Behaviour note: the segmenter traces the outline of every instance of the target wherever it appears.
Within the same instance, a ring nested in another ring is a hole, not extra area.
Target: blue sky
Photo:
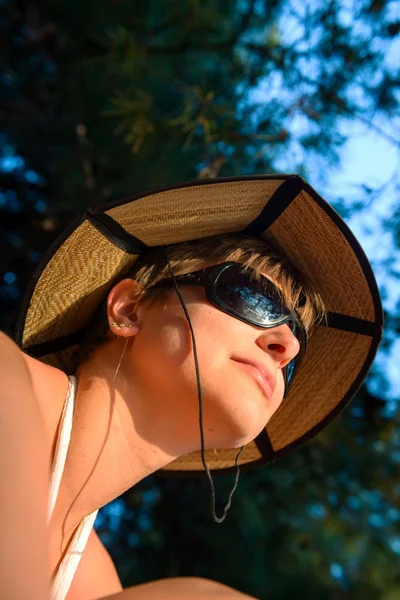
[[[357,237],[372,265],[383,300],[384,308],[389,312],[400,310],[400,252],[394,242],[392,232],[383,228],[383,220],[390,220],[395,209],[399,210],[400,170],[400,118],[399,114],[390,121],[376,110],[372,112],[370,101],[355,78],[351,91],[359,107],[359,118],[342,118],[338,123],[338,132],[349,138],[339,152],[340,158],[338,166],[332,168],[323,157],[305,156],[304,149],[294,146],[290,153],[276,161],[279,172],[293,172],[289,165],[304,162],[309,168],[308,179],[312,186],[341,213],[335,201],[340,200],[351,209],[361,199],[364,203],[358,211],[353,211],[351,217],[342,216]],[[300,64],[303,73],[312,79],[319,79],[321,64],[313,59],[313,47],[317,47],[323,33],[322,29],[306,30],[307,18],[321,7],[319,0],[304,0],[301,4],[295,0],[288,1],[277,25],[278,36],[287,45],[297,44],[298,48],[309,51],[308,59]],[[382,70],[386,69],[395,79],[399,72],[400,36],[384,40],[374,35],[373,20],[356,18],[362,5],[356,0],[339,0],[340,9],[339,18],[343,26],[350,27],[353,38],[368,40],[371,48],[380,53],[381,63],[375,71],[374,80],[376,84],[380,81]],[[400,369],[399,365],[400,339],[392,339],[390,356],[379,350],[373,369],[387,375],[389,388],[385,394],[388,400],[388,412],[397,410],[400,397]],[[291,103],[296,94],[304,93],[299,89],[288,90],[280,79],[270,80],[266,79],[252,94],[254,100],[275,97],[285,102],[284,90]],[[400,19],[400,2],[390,0],[379,15],[380,22],[395,22]],[[300,112],[291,115],[289,127],[292,133],[308,131],[311,125]],[[379,380],[370,377],[368,381],[371,392],[383,395]],[[362,189],[363,184],[378,192],[369,196]],[[390,332],[385,331],[383,336],[388,336]],[[400,103],[400,93],[396,98]]]
[[[344,218],[361,244],[373,267],[379,288],[383,293],[383,305],[388,312],[394,311],[400,300],[400,253],[395,245],[391,231],[385,231],[382,226],[382,219],[390,219],[395,209],[399,207],[398,190],[400,170],[400,132],[393,129],[392,124],[381,120],[375,122],[382,130],[399,139],[399,143],[397,147],[375,131],[368,129],[365,125],[355,122],[346,124],[349,139],[342,149],[340,166],[331,169],[325,181],[311,181],[310,183],[318,189],[326,199],[334,204],[335,196],[348,197],[350,206],[360,196],[359,187],[363,183],[375,190],[383,187],[382,191],[371,204],[354,213],[349,219]],[[382,371],[387,373],[390,384],[387,398],[392,400],[392,409],[395,410],[394,401],[400,399],[400,369],[399,365],[400,339],[393,340],[390,356],[379,351],[375,363],[375,368],[379,367]],[[397,277],[389,273],[387,266],[389,260],[397,273]],[[375,387],[379,382],[370,381],[371,391],[379,391]]]

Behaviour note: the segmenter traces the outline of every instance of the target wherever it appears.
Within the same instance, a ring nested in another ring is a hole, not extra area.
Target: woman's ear
[[[121,337],[131,337],[137,334],[140,328],[140,322],[139,307],[143,292],[143,286],[135,280],[127,278],[119,282],[113,287],[108,296],[107,303],[107,309],[108,321],[110,329],[113,333]]]

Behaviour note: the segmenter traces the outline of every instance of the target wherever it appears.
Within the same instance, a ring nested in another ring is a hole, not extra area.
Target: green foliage
[[[363,122],[396,145],[396,135],[379,129],[372,118],[380,115],[395,122],[399,113],[398,68],[387,60],[388,48],[400,29],[391,3],[384,0],[345,2],[258,0],[115,1],[23,2],[0,4],[0,47],[2,55],[0,86],[0,133],[2,144],[0,191],[1,270],[10,274],[0,289],[3,302],[1,329],[12,332],[22,293],[40,256],[71,219],[85,208],[151,187],[190,179],[284,170],[322,178],[329,166],[339,163],[339,151],[347,137],[346,123]],[[229,517],[222,525],[215,525],[210,517],[208,481],[200,479],[172,480],[150,477],[103,510],[98,526],[126,585],[177,574],[211,577],[260,598],[391,600],[399,595],[398,557],[400,552],[398,467],[400,456],[397,410],[384,402],[385,374],[376,371],[381,398],[362,387],[352,408],[312,442],[266,469],[242,475]],[[374,190],[362,188],[357,203],[338,202],[337,207],[345,215],[380,199]],[[388,349],[400,330],[398,312],[387,316],[388,335],[384,344]],[[233,484],[232,475],[215,482],[221,509]],[[399,210],[385,225],[400,246]],[[386,268],[398,276],[398,266],[391,260]]]

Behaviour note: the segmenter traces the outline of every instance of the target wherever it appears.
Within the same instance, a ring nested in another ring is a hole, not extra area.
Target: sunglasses
[[[183,285],[199,285],[204,287],[207,298],[212,304],[224,312],[246,323],[262,328],[273,328],[286,323],[300,343],[300,349],[297,355],[282,369],[285,385],[285,398],[298,370],[306,349],[306,334],[295,311],[288,309],[283,302],[281,291],[271,280],[264,276],[257,280],[255,270],[247,268],[244,274],[242,265],[235,262],[225,262],[220,264],[174,277],[177,283]],[[165,278],[154,285],[152,289],[173,285],[173,278]]]

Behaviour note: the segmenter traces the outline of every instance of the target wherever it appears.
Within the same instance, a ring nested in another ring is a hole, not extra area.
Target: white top
[[[77,385],[77,379],[73,376],[68,376],[69,384],[68,391],[62,414],[56,445],[51,474],[48,513],[48,522],[50,521],[55,505],[66,460],[71,435]],[[52,582],[51,591],[51,600],[64,600],[70,587],[77,568],[96,518],[98,509],[82,520],[75,533],[64,557]]]

